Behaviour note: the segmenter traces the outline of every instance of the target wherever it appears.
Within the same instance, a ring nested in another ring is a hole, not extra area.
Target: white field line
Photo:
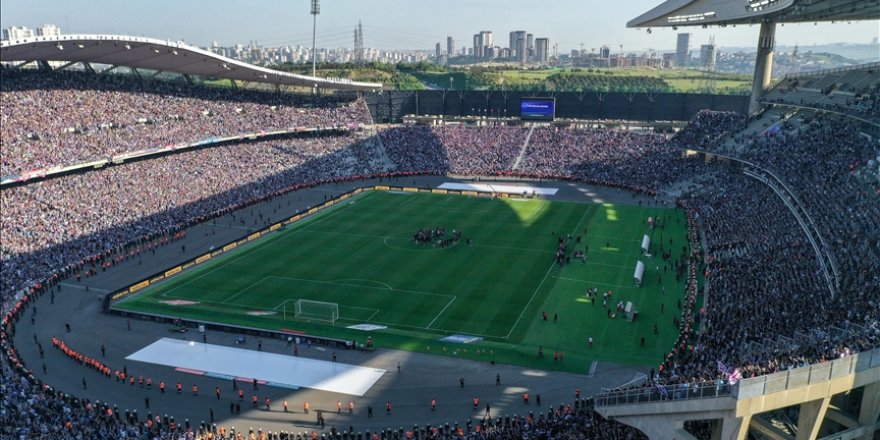
[[[430,328],[434,323],[448,308],[457,298],[457,296],[454,296],[446,305],[435,317],[428,325],[426,328]]]
[[[259,280],[243,288],[237,292],[226,298],[219,303],[221,304],[225,304],[232,299],[238,296],[251,288],[256,285],[259,284],[268,278],[269,277],[264,277]]]
[[[362,288],[371,289],[385,292],[400,292],[443,297],[450,298],[454,298],[454,295],[423,291],[400,289],[395,289],[392,291],[384,288],[372,286],[365,286],[360,284],[356,284],[333,281],[328,281],[278,276],[268,276],[265,278],[275,278],[296,281],[310,282],[322,284],[337,285],[342,286]]]
[[[184,282],[165,292],[162,296],[167,296],[176,290],[182,287],[206,276],[235,262],[243,258],[249,254],[245,252],[220,264],[216,267],[198,276]],[[311,220],[305,227],[287,232],[287,235],[282,236],[278,241],[283,241],[301,231],[341,211],[346,207],[351,206],[349,203],[341,206],[338,203],[332,207],[338,207],[337,210],[326,216]],[[254,244],[260,244],[260,240],[259,240]],[[308,219],[314,217],[314,215],[307,218]]]

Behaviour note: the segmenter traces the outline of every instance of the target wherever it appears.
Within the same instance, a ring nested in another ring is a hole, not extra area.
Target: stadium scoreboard
[[[553,121],[555,118],[555,98],[522,98],[521,103],[521,109],[520,118],[523,120],[548,121]]]

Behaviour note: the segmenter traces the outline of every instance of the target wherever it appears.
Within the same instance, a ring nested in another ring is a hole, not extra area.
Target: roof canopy
[[[860,20],[880,19],[880,1],[876,0],[668,0],[627,23],[627,27],[657,27],[706,25],[749,24],[771,21],[779,23]]]
[[[114,65],[190,75],[292,86],[315,87],[332,89],[368,91],[381,89],[382,85],[378,83],[357,82],[346,79],[320,78],[278,71],[232,59],[180,42],[128,36],[108,35],[63,35],[54,37],[36,37],[0,42],[0,60],[5,62],[22,61],[46,61],[79,62]]]

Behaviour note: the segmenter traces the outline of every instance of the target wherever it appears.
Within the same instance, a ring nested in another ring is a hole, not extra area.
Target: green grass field
[[[676,258],[686,243],[683,213],[675,210],[637,206],[473,197],[454,195],[368,191],[300,221],[279,232],[210,261],[115,304],[113,308],[275,330],[288,329],[363,342],[372,335],[375,345],[582,373],[596,360],[652,365],[669,350],[677,334],[671,319],[679,314],[675,301],[683,296],[684,283],[676,283],[672,263],[660,282],[656,267],[663,273],[663,259],[642,257],[648,268],[642,288],[635,288],[632,278],[643,233],[653,236],[652,252],[656,252],[660,239]],[[597,305],[585,298],[585,289],[593,287],[614,292],[609,307],[620,301],[632,301],[641,312],[637,322],[608,318],[600,297]],[[458,230],[473,241],[444,248],[415,244],[411,238],[418,229],[435,227]],[[338,303],[339,317],[335,324],[294,317],[294,305],[298,298]],[[554,263],[558,236],[573,235],[568,253],[588,245],[587,263],[575,259],[561,268]],[[467,344],[446,343],[438,340],[453,333],[482,337],[483,341]],[[666,230],[649,231],[645,220],[650,216],[666,218]],[[358,323],[384,324],[388,329],[369,332],[345,328]],[[564,362],[553,363],[553,351],[565,352]],[[198,304],[176,306],[162,301],[187,300]],[[545,358],[537,359],[537,347],[543,347]],[[585,342],[590,335],[596,340],[592,349]],[[549,321],[542,321],[542,311],[548,311]],[[658,323],[659,335],[653,335],[653,324]],[[642,335],[646,340],[645,348],[639,345]]]

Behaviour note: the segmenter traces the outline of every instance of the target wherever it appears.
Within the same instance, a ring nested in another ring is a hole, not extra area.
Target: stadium
[[[751,95],[712,94],[390,90],[378,83],[289,73],[238,61],[180,42],[132,36],[81,34],[4,40],[0,45],[2,292],[0,437],[12,439],[644,439],[879,439],[880,423],[880,62],[771,78],[776,24],[879,19],[878,1],[775,1],[669,0],[629,22],[630,27],[761,25]]]

